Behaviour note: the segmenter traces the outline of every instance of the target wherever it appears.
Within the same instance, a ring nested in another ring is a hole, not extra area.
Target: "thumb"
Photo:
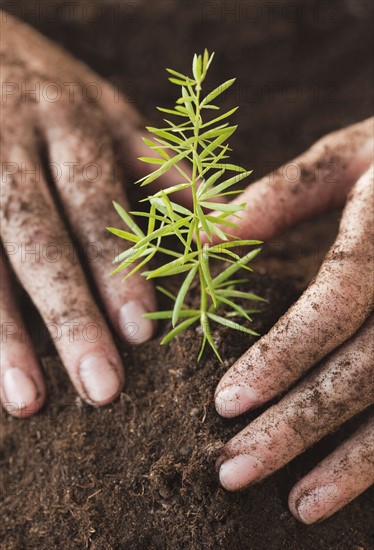
[[[233,217],[226,218],[240,226],[229,231],[238,238],[249,238],[265,241],[271,239],[300,222],[309,219],[330,209],[342,206],[349,191],[357,179],[368,167],[372,161],[373,153],[373,119],[371,118],[323,137],[304,153],[251,185],[240,195],[231,204],[247,203],[239,221]],[[202,242],[209,242],[205,233],[201,235]],[[213,236],[213,242],[219,242],[220,238]],[[212,213],[213,217],[219,213]]]

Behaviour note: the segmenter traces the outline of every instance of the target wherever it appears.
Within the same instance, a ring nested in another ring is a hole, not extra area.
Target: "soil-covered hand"
[[[138,155],[143,154],[140,136],[141,119],[126,100],[88,68],[26,25],[4,13],[1,21],[2,91],[2,124],[1,147],[2,178],[1,191],[1,235],[3,247],[1,262],[1,400],[6,409],[15,416],[27,416],[37,411],[45,399],[45,384],[27,331],[23,323],[11,284],[10,266],[33,300],[52,336],[63,363],[80,396],[90,404],[103,405],[112,401],[121,391],[124,378],[123,367],[105,317],[94,299],[88,284],[88,278],[98,290],[108,320],[122,337],[138,344],[152,336],[153,322],[143,319],[142,314],[153,309],[155,301],[152,287],[140,276],[134,276],[124,285],[120,276],[108,278],[119,241],[104,228],[118,225],[118,217],[112,205],[113,199],[126,208],[127,202],[116,154],[140,170],[145,164],[135,161]],[[165,175],[162,186],[179,179],[176,172]]]
[[[374,224],[373,150],[373,120],[370,119],[326,136],[295,160],[247,188],[237,201],[248,203],[237,233],[240,238],[269,239],[297,223],[345,203],[338,236],[315,278],[301,297],[263,338],[249,349],[229,370],[219,383],[215,397],[217,411],[224,417],[233,417],[265,403],[297,383],[280,401],[269,408],[247,427],[225,445],[217,462],[221,484],[231,492],[264,479],[349,418],[371,405],[374,400],[374,317],[373,310]],[[374,420],[372,416],[359,430],[295,485],[290,494],[289,507],[295,517],[307,524],[326,518],[357,496],[374,482]],[[318,368],[298,382],[319,361]]]

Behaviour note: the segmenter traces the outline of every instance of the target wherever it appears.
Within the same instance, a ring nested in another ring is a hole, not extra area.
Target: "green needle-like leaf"
[[[219,254],[228,256],[236,261],[238,261],[240,260],[240,256],[237,254],[227,249],[221,249],[219,252]],[[214,256],[223,261],[226,261],[227,259],[228,258],[221,257],[217,254],[215,254],[213,253],[210,247],[209,252],[209,254],[212,258],[214,254]]]
[[[112,227],[107,227],[106,229],[113,234],[121,238],[135,243],[139,241],[140,237],[136,235],[130,233],[126,231],[117,229]]]
[[[191,183],[182,183],[184,184],[179,184],[169,187],[164,190],[160,191],[153,196],[155,197],[159,197],[163,194],[168,195],[191,187]],[[187,210],[183,211],[186,212],[186,211]]]
[[[190,83],[189,79],[185,79],[183,80],[179,78],[175,78],[171,77],[170,79],[169,77],[169,81],[174,84],[182,86],[186,86]]]
[[[204,350],[206,340],[210,345],[220,362],[222,362],[222,359],[220,355],[216,345],[212,337],[208,317],[206,313],[204,313],[201,317],[201,326],[203,330],[204,338],[198,358],[198,360],[200,360]]]
[[[218,244],[211,247],[210,248],[211,251],[219,252],[221,249],[232,248],[247,246],[252,245],[257,245],[262,244],[262,241],[256,240],[234,240],[232,241]]]
[[[158,165],[162,165],[166,162],[165,159],[161,159],[156,157],[138,157],[138,161],[139,160],[146,163]]]
[[[212,223],[212,222],[208,220],[208,223],[210,228],[212,232],[218,236],[221,240],[225,241],[229,238],[228,237],[215,223],[216,222]]]
[[[147,279],[148,279],[173,275],[185,272],[192,268],[195,264],[190,262],[195,258],[198,254],[197,250],[183,257],[168,263],[150,272],[145,272],[144,275],[147,275]]]
[[[188,115],[184,113],[178,112],[180,111],[164,108],[162,108],[158,107],[157,109],[162,112],[176,116],[184,117],[188,117]]]
[[[214,224],[217,224],[235,228],[238,228],[239,226],[233,222],[225,219],[225,213],[224,215],[212,216],[208,213],[206,216],[208,220]]]
[[[176,296],[166,289],[160,286],[156,286],[156,289],[163,294],[169,298],[174,302],[175,302],[176,298]]]
[[[152,252],[141,262],[135,265],[135,266],[131,271],[126,274],[122,281],[126,281],[128,279],[138,271],[146,264],[150,262],[150,261],[156,253],[156,249],[152,249]]]
[[[143,314],[143,317],[149,319],[153,320],[157,320],[172,319],[174,310],[165,310],[167,311],[152,312]],[[179,314],[179,317],[197,317],[201,314],[199,310],[186,310],[182,309]]]
[[[258,336],[260,335],[256,332],[246,327],[244,327],[228,319],[218,315],[208,312],[207,314],[209,318],[218,323],[226,327],[243,332],[250,334],[251,335]]]
[[[188,274],[183,283],[180,289],[175,302],[172,319],[172,324],[174,328],[179,318],[184,301],[189,288],[197,272],[198,266],[197,263],[191,270]]]
[[[144,238],[144,234],[131,217],[127,213],[117,202],[113,201],[113,204],[117,212],[128,227],[132,230],[134,234],[139,236]]]
[[[191,100],[185,87],[182,87],[182,94],[184,105],[189,116],[192,122],[195,118],[195,112],[192,106]]]
[[[161,167],[148,176],[146,176],[138,180],[138,184],[140,181],[142,186],[147,185],[162,175],[166,172],[173,166],[180,161],[180,160],[188,155],[188,151],[184,151],[171,158]]]
[[[224,172],[224,170],[220,170],[213,174],[205,180],[203,180],[203,182],[200,186],[197,192],[197,196],[200,197],[211,187],[215,184],[217,180],[221,177]]]
[[[132,247],[128,252],[130,253],[127,256],[123,253],[117,257],[122,256],[120,265],[111,272],[111,275],[113,275],[132,265],[135,261],[143,257],[152,253],[154,249],[145,247],[142,249],[137,250]]]
[[[201,81],[202,74],[201,69],[202,71],[202,59],[200,55],[195,54],[193,58],[193,63],[192,68],[194,77],[197,82]]]
[[[156,230],[151,234],[144,237],[134,246],[136,247],[140,247],[159,237],[162,237],[166,235],[172,235],[176,230],[184,225],[188,225],[189,221],[189,218],[183,218],[169,225],[163,226]]]
[[[211,227],[203,212],[199,203],[197,203],[196,206],[196,210],[198,218],[199,221],[201,225],[201,229],[205,232],[207,236],[210,241],[212,240]]]
[[[210,103],[212,101],[226,90],[234,83],[236,79],[234,78],[229,80],[228,80],[216,88],[211,92],[202,100],[201,105],[203,106]]]
[[[223,164],[224,163],[214,163],[214,166],[217,168],[221,168],[227,171],[228,170],[241,173],[245,171],[244,168],[231,164],[227,163]]]
[[[248,262],[252,260],[260,253],[261,249],[257,248],[244,256],[241,260],[234,264],[229,267],[216,277],[213,280],[214,286],[218,285],[229,278],[240,269],[244,267]]]
[[[143,142],[153,151],[156,151],[161,156],[166,159],[169,159],[170,157],[166,151],[161,146],[157,145],[149,139],[147,138],[142,137]]]
[[[200,127],[203,128],[204,128],[211,125],[221,121],[235,113],[238,109],[238,107],[236,107],[232,109],[216,118],[205,123]]]
[[[224,212],[233,213],[238,211],[242,211],[245,209],[246,203],[236,204],[228,204],[211,202],[201,201],[200,203],[203,207],[208,208],[214,209],[215,210]]]
[[[211,199],[219,193],[236,184],[240,181],[249,176],[253,171],[246,171],[233,176],[226,180],[215,187],[207,191],[201,198],[203,200]]]
[[[229,137],[234,133],[237,128],[237,126],[227,126],[225,125],[224,127],[220,127],[213,129],[209,130],[205,133],[201,134],[200,139],[205,140],[217,137],[218,136],[225,136],[225,139]]]
[[[243,317],[249,321],[251,321],[251,319],[248,315],[246,311],[239,305],[225,297],[221,295],[220,295],[216,297],[219,301],[224,303],[230,307],[235,311],[235,314]]]
[[[172,330],[162,339],[161,344],[162,345],[169,343],[172,339],[183,331],[190,326],[199,319],[199,315],[196,315],[192,317],[187,319],[181,323]]]
[[[171,74],[185,81],[190,81],[188,82],[192,85],[196,84],[194,83],[196,82],[189,77],[181,73],[169,68],[166,68],[166,71]]]
[[[231,289],[218,289],[220,290],[216,290],[217,295],[233,297],[245,299],[256,301],[266,302],[267,301],[263,298],[255,294],[246,292],[242,292],[237,290]]]

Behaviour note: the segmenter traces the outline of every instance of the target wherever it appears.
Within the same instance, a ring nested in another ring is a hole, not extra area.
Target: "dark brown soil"
[[[2,500],[1,547],[7,550],[36,549],[186,549],[366,549],[374,548],[374,539],[370,524],[374,511],[374,492],[372,488],[332,518],[308,528],[295,521],[286,507],[290,487],[352,431],[361,419],[355,419],[259,485],[239,494],[228,494],[219,487],[213,463],[220,446],[262,410],[235,420],[223,420],[213,411],[213,390],[225,370],[254,340],[223,329],[215,332],[225,362],[221,366],[208,351],[200,365],[195,362],[200,338],[193,328],[167,347],[159,347],[160,336],[165,327],[161,326],[157,339],[137,349],[121,348],[128,376],[125,391],[114,405],[101,409],[90,408],[77,398],[49,341],[40,331],[40,320],[24,296],[24,308],[30,322],[49,386],[49,402],[40,414],[28,420],[18,421],[3,414],[1,428]],[[264,13],[253,23],[253,12],[241,10],[256,3],[233,3],[238,17],[216,13],[229,3],[131,2],[133,20],[129,21],[130,6],[119,2],[119,20],[113,20],[107,1],[96,23],[59,18],[52,26],[43,17],[26,19],[73,51],[101,73],[133,92],[132,97],[150,118],[154,113],[154,105],[171,102],[163,70],[165,65],[186,70],[192,53],[206,46],[217,51],[214,80],[220,81],[235,74],[239,79],[237,98],[231,96],[227,103],[241,104],[240,128],[235,139],[236,160],[254,169],[257,176],[297,154],[326,132],[371,115],[370,3],[363,2],[276,2],[274,21]],[[267,246],[248,285],[267,299],[269,304],[255,322],[255,328],[263,334],[294,300],[314,274],[337,229],[338,214],[332,214],[306,224]],[[300,6],[299,22],[291,24],[282,9],[291,4]],[[291,82],[303,92],[297,101],[288,101],[284,91]],[[246,95],[252,82],[261,95],[254,101]],[[269,83],[274,83],[274,102],[268,96]],[[318,4],[321,9],[319,18],[315,16]]]

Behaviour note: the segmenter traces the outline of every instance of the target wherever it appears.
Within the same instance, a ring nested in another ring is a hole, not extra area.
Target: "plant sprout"
[[[163,266],[145,270],[141,274],[148,279],[184,274],[184,279],[176,295],[161,287],[156,287],[174,301],[172,310],[149,313],[144,316],[150,319],[171,319],[172,328],[160,343],[165,344],[194,323],[199,322],[202,330],[202,342],[198,358],[200,359],[207,343],[211,346],[217,357],[222,360],[211,334],[210,323],[214,322],[253,335],[259,335],[252,330],[233,321],[234,316],[251,321],[249,314],[258,311],[253,309],[244,309],[236,300],[258,301],[263,299],[252,293],[239,291],[235,287],[244,280],[235,278],[238,271],[242,269],[252,271],[247,265],[261,250],[257,247],[241,257],[237,253],[237,248],[262,244],[256,240],[239,240],[229,233],[230,229],[238,227],[231,219],[245,209],[245,203],[233,205],[223,203],[220,198],[242,192],[231,188],[238,182],[249,176],[252,172],[227,162],[230,150],[227,140],[235,131],[237,126],[228,124],[227,119],[236,111],[237,107],[208,120],[202,116],[221,109],[213,102],[234,83],[235,79],[228,80],[202,98],[202,85],[214,55],[205,50],[203,55],[194,55],[192,68],[193,78],[167,68],[170,82],[180,87],[181,94],[173,109],[158,108],[161,112],[178,119],[176,123],[165,117],[166,128],[146,127],[153,139],[143,138],[144,142],[156,156],[140,157],[141,161],[158,166],[154,171],[136,182],[145,187],[173,167],[182,175],[184,182],[157,192],[144,199],[150,205],[147,212],[138,211],[127,213],[118,203],[113,204],[126,226],[126,230],[111,228],[107,229],[119,237],[131,242],[132,246],[117,256],[114,261],[120,263],[113,273],[132,267],[126,274],[124,280],[143,268],[156,254],[165,256]],[[197,277],[200,285],[200,302],[194,310],[184,303],[190,288]],[[189,188],[192,196],[192,209],[187,208],[172,201],[173,193]],[[224,262],[221,272],[213,276],[211,270],[212,259]],[[144,232],[129,215],[146,218],[148,227]],[[169,247],[164,241],[171,237],[179,239],[181,251],[175,250],[175,240]],[[200,236],[200,232],[205,232],[211,244],[202,244]],[[212,244],[212,234],[224,242],[218,244]],[[209,209],[215,210],[216,214],[209,213]]]

